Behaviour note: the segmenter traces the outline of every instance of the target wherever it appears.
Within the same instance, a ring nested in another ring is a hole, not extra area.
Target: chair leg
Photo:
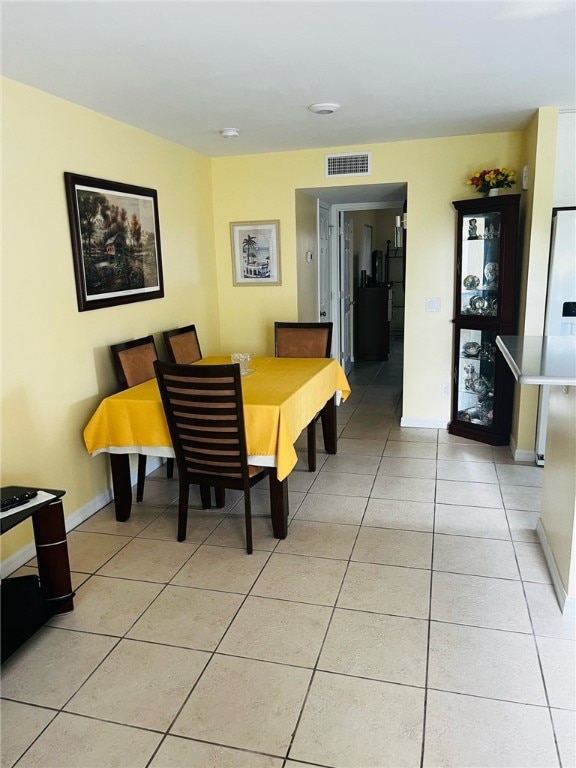
[[[316,433],[315,420],[314,418],[307,428],[307,441],[308,463],[308,468],[310,472],[316,471]]]
[[[167,477],[168,479],[172,479],[174,474],[174,459],[170,458],[168,458],[166,467],[167,471]]]
[[[215,487],[215,491],[216,507],[219,508],[223,508],[225,505],[225,487]]]
[[[208,485],[200,485],[200,493],[202,505],[203,509],[211,509],[211,487]]]
[[[245,500],[245,515],[246,537],[246,542],[247,554],[253,554],[253,548],[252,524],[251,515],[251,502],[250,489],[246,488],[244,496]]]
[[[143,500],[144,487],[146,474],[146,465],[147,459],[146,455],[139,454],[138,457],[137,480],[136,502],[142,502]]]
[[[189,483],[180,480],[179,489],[178,527],[177,540],[180,542],[186,539],[187,522],[188,512],[189,488]]]

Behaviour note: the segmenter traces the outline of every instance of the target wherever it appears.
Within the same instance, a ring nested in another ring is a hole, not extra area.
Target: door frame
[[[365,203],[331,204],[330,209],[330,233],[331,237],[330,252],[332,264],[336,261],[339,269],[332,269],[332,305],[333,331],[333,354],[341,363],[342,359],[342,340],[340,306],[341,301],[340,280],[341,261],[339,230],[339,213],[344,212],[350,212],[368,210],[384,210],[394,208],[402,208],[404,204],[404,199],[396,201]],[[354,351],[352,346],[352,361],[354,361]],[[353,314],[351,311],[350,318],[351,323]]]
[[[317,201],[317,242],[318,264],[317,305],[317,320],[321,322],[328,319],[333,321],[333,304],[332,300],[333,294],[333,264],[332,249],[331,226],[331,206],[320,198]],[[327,231],[327,253],[329,281],[329,293],[328,306],[329,318],[323,318],[320,314],[322,310],[322,250],[320,246],[321,238],[320,226],[321,210],[326,211]],[[333,341],[333,348],[336,348]]]
[[[353,360],[352,325],[353,290],[350,280],[350,270],[353,259],[353,250],[350,250],[350,242],[349,237],[351,229],[353,245],[354,239],[353,220],[347,219],[346,212],[344,211],[339,213],[338,234],[338,273],[339,285],[338,300],[340,352],[340,363],[345,373],[349,373]],[[347,331],[344,326],[347,315],[349,319]],[[348,257],[346,260],[346,248],[348,238]],[[348,226],[349,231],[345,232]],[[347,294],[344,292],[347,287]],[[348,298],[348,304],[345,303]]]

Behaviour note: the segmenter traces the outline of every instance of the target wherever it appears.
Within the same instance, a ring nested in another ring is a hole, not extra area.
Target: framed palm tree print
[[[230,223],[231,237],[233,281],[235,286],[250,285],[281,285],[279,234],[279,220],[272,221],[234,222]]]

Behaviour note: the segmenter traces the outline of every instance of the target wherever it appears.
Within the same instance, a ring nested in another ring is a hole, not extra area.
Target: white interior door
[[[340,212],[339,217],[340,248],[339,271],[340,284],[339,288],[340,304],[340,361],[345,372],[349,373],[351,366],[351,325],[352,319],[351,310],[352,302],[350,292],[350,274],[352,259],[353,237],[353,220],[344,212]]]
[[[318,302],[319,310],[319,321],[324,322],[332,321],[331,293],[332,271],[331,263],[329,222],[330,210],[328,206],[319,202],[318,213],[318,238],[319,268],[319,298]]]

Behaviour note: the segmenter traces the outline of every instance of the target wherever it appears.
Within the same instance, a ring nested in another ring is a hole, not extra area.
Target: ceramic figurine
[[[468,235],[468,240],[474,240],[479,239],[477,231],[477,218],[473,218],[469,220]]]

